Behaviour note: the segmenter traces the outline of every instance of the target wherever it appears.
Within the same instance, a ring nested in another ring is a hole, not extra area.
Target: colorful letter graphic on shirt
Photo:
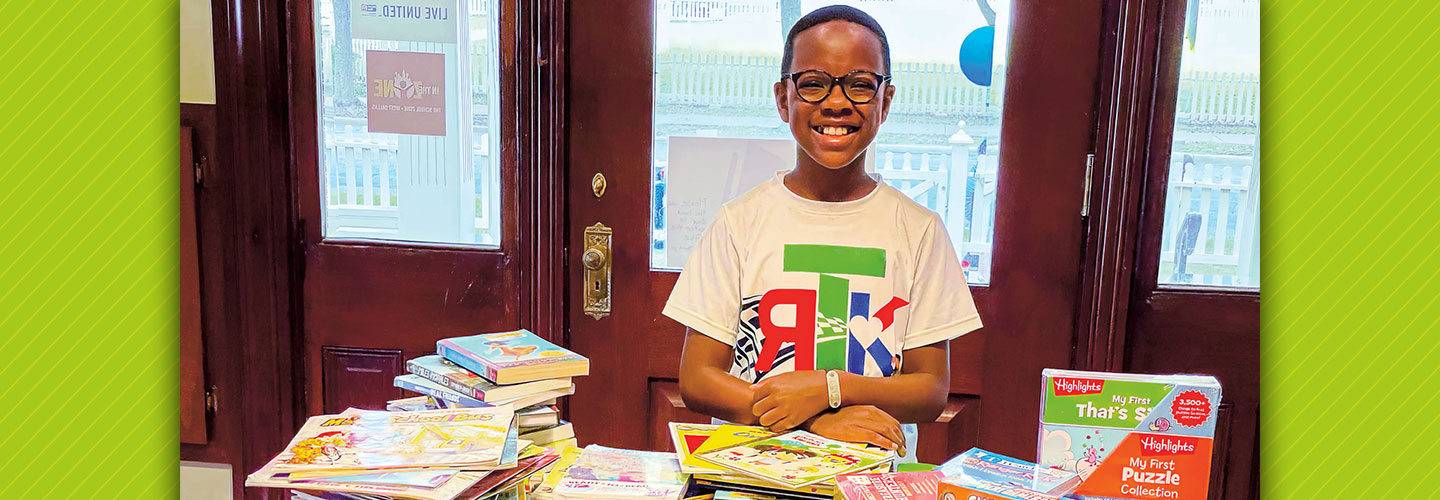
[[[790,244],[784,247],[783,272],[817,273],[817,289],[771,289],[759,298],[755,323],[761,336],[758,355],[754,358],[753,371],[742,369],[742,376],[751,375],[757,381],[783,360],[793,360],[793,370],[840,369],[859,374],[866,374],[866,360],[870,360],[878,375],[888,376],[898,369],[896,356],[881,339],[882,333],[893,325],[896,311],[909,303],[900,297],[891,297],[877,310],[871,311],[872,304],[878,304],[868,292],[852,290],[852,277],[885,278],[886,253],[884,249],[826,245]],[[742,332],[747,324],[748,309],[742,315]],[[753,341],[747,345],[751,350],[756,348]]]

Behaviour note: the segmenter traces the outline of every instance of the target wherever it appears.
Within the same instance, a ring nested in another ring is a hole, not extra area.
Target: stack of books
[[[246,486],[290,488],[295,499],[523,500],[547,479],[559,480],[552,470],[579,457],[572,425],[559,419],[557,399],[574,393],[571,377],[588,374],[588,359],[554,345],[525,330],[444,339],[437,343],[437,353],[408,361],[409,374],[396,377],[394,385],[422,395],[387,401],[386,411],[349,409],[339,414],[310,417],[285,450],[247,478]]]
[[[448,408],[464,408],[505,406],[516,409],[520,438],[544,447],[559,448],[576,445],[573,425],[559,419],[555,404],[559,398],[575,393],[572,377],[588,375],[589,363],[586,358],[549,342],[524,329],[514,331],[449,338],[437,341],[437,353],[407,361],[408,374],[395,377],[394,386],[428,396],[433,403]]]
[[[293,489],[295,498],[309,499],[400,498],[429,500],[478,499],[498,499],[518,493],[532,474],[555,463],[562,455],[519,439],[515,415],[507,406],[494,407],[403,411],[377,411],[350,409],[338,414],[311,417],[282,452],[246,479],[245,486]]]
[[[716,491],[716,498],[731,497],[788,498],[806,500],[828,500],[836,496],[836,476],[861,472],[888,471],[895,457],[894,452],[864,445],[832,440],[804,431],[792,431],[778,435],[760,427],[671,423],[671,435],[682,472],[691,474],[696,486]]]

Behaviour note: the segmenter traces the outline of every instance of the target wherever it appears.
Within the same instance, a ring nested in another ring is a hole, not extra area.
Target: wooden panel
[[[961,452],[979,444],[979,399],[972,396],[951,394],[946,409],[934,423],[919,424],[918,429],[918,443],[909,444],[910,449],[918,453],[917,460],[922,463],[939,464]]]
[[[386,401],[403,397],[402,390],[393,386],[394,377],[403,374],[403,356],[400,350],[390,350],[324,346],[322,350],[324,405],[323,411],[328,414],[338,413],[349,407],[380,410],[385,409]]]
[[[207,230],[207,228],[237,228],[233,194],[235,172],[226,169],[217,148],[218,128],[216,105],[180,103],[180,120],[182,125],[194,128],[193,156],[202,159],[207,171],[200,183],[194,186],[199,272],[203,370],[204,380],[216,397],[216,409],[207,415],[207,442],[203,444],[180,443],[181,460],[231,464],[235,498],[243,498],[243,478],[250,470],[243,465],[243,449],[247,440],[244,434],[245,359],[240,355],[245,349],[245,336],[239,326],[239,314],[234,304],[237,284],[235,271],[238,233],[232,230]]]
[[[651,380],[649,383],[650,395],[648,430],[649,428],[648,449],[658,451],[673,451],[673,443],[669,434],[668,422],[711,423],[710,417],[688,410],[683,403],[677,380]]]
[[[192,444],[205,444],[208,440],[206,425],[204,354],[201,323],[201,304],[199,250],[196,219],[194,129],[182,125],[180,137],[180,219],[180,337],[179,341],[180,361],[180,442]]]
[[[1218,500],[1225,498],[1226,483],[1229,476],[1228,469],[1230,462],[1231,448],[1234,443],[1232,433],[1235,407],[1232,403],[1223,400],[1218,408],[1214,440],[1211,470],[1209,481],[1209,499]]]

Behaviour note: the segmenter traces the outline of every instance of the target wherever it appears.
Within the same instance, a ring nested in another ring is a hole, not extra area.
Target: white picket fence
[[[1187,269],[1193,276],[1189,283],[1213,285],[1236,285],[1241,255],[1248,239],[1255,236],[1254,215],[1247,210],[1259,204],[1252,203],[1252,165],[1182,164],[1183,156],[1177,155],[1172,161],[1166,199],[1165,221],[1162,232],[1161,263],[1176,263],[1177,238],[1184,220],[1191,212],[1199,217],[1199,228],[1193,252],[1187,259],[1187,264],[1209,264],[1229,267],[1238,270],[1233,274],[1196,273],[1194,269]],[[1170,280],[1171,276],[1159,276],[1162,283]]]
[[[738,14],[772,14],[778,12],[778,2],[774,0],[658,0],[656,7],[657,17],[667,21],[716,21]]]
[[[989,148],[987,156],[976,156],[974,146],[967,144],[958,147],[911,145],[877,145],[876,171],[885,181],[919,204],[937,212],[944,219],[956,252],[962,259],[970,257],[971,283],[986,283],[992,252],[998,146]]]
[[[326,120],[322,125],[324,189],[322,196],[326,203],[326,217],[327,235],[378,236],[399,234],[400,211],[405,208],[399,194],[399,171],[398,164],[399,146],[396,134],[368,133],[365,119],[336,118]],[[473,135],[472,157],[477,189],[474,227],[478,235],[490,228],[490,218],[499,215],[491,213],[490,204],[480,199],[493,181],[490,159],[488,131],[476,126]]]

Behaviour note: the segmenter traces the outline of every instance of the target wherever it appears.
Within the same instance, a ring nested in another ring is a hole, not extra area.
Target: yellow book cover
[[[462,466],[473,469],[502,468],[513,465],[518,453],[518,433],[513,414],[508,407],[492,407],[401,412],[372,411],[351,409],[337,415],[311,418],[300,430],[290,445],[266,466],[277,472],[309,471],[331,469],[376,469],[430,466]]]
[[[690,454],[682,457],[681,468],[683,473],[709,473],[722,474],[728,471],[708,462],[700,459],[695,455],[771,436],[776,434],[762,427],[725,424],[716,428],[709,437]]]
[[[793,488],[826,481],[833,482],[836,475],[869,469],[893,462],[894,452],[868,446],[829,439],[806,431],[796,430],[777,436],[760,438],[733,446],[697,453],[695,457],[732,470]]]
[[[683,473],[691,474],[700,473],[720,473],[720,470],[708,467],[692,468],[685,465],[686,461],[700,448],[721,425],[715,424],[702,424],[678,422],[668,422],[673,445],[676,451],[677,458],[682,464],[681,469]]]
[[[533,496],[538,500],[553,498],[553,492],[554,488],[564,476],[566,472],[579,458],[584,449],[573,446],[567,446],[556,450],[561,454],[560,459],[553,463],[545,470],[539,473],[544,475],[539,485],[534,489]]]

